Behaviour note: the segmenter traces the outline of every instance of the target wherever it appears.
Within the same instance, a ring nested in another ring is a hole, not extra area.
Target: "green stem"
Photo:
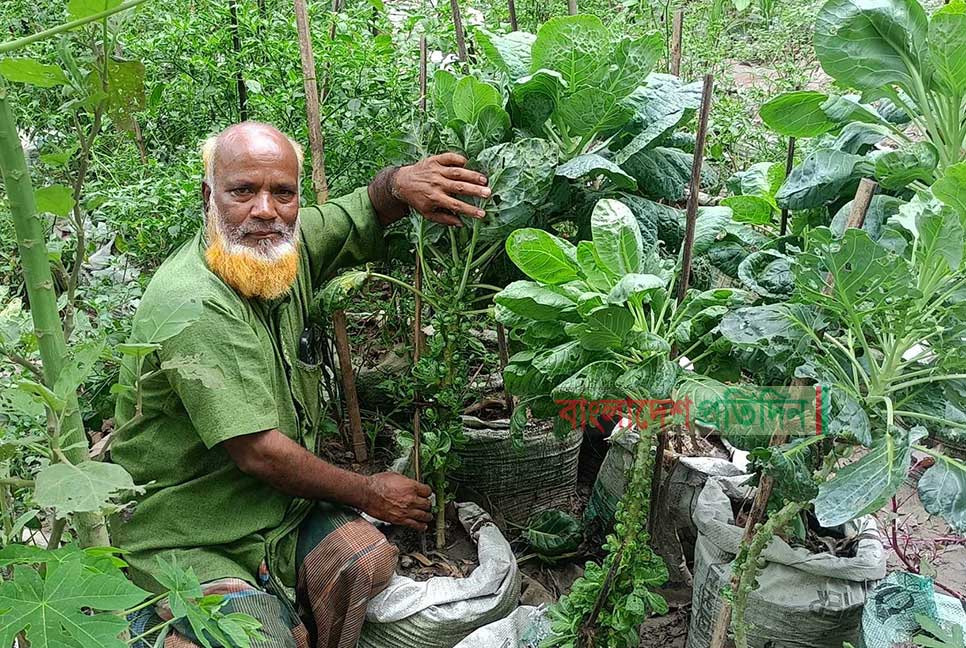
[[[165,628],[174,623],[178,619],[173,618],[152,628],[137,636],[132,638],[127,641],[127,645],[133,645],[146,637],[160,632]]]
[[[388,282],[408,290],[422,299],[426,303],[435,308],[438,308],[437,303],[426,295],[425,293],[402,281],[391,276],[379,273],[370,273],[370,277],[381,279]]]
[[[457,302],[462,299],[467,285],[474,253],[479,233],[479,229],[480,221],[476,218],[473,223],[471,237],[462,276],[456,295]]]
[[[113,8],[53,27],[47,30],[9,42],[0,44],[0,54],[21,49],[31,44],[100,20],[134,7],[143,3],[148,0],[129,0]]]
[[[121,616],[126,617],[133,613],[155,604],[167,597],[169,593],[165,592],[157,595],[141,603],[136,606],[118,613]]]
[[[921,378],[893,385],[886,390],[889,392],[893,392],[908,388],[916,385],[942,381],[949,380],[955,380],[966,379],[966,374],[951,374],[947,375],[935,376]]]
[[[36,483],[32,480],[9,477],[0,478],[0,486],[10,487],[15,489],[20,488],[33,488]]]
[[[10,212],[13,220],[34,329],[43,365],[45,381],[48,386],[55,385],[68,355],[48,258],[45,228],[36,211],[33,188],[10,103],[8,87],[0,86],[0,170],[5,184]],[[67,405],[61,427],[65,446],[78,446],[67,455],[77,464],[86,458],[89,448],[76,392],[66,395]],[[75,515],[75,524],[81,546],[106,546],[110,544],[103,516],[99,513],[85,513]]]
[[[934,423],[948,427],[959,429],[966,429],[966,424],[950,420],[935,416],[904,410],[895,410],[893,415],[905,418],[912,418]]]

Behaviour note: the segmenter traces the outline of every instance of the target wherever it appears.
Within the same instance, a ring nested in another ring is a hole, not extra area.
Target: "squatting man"
[[[386,586],[396,566],[397,550],[357,513],[424,531],[431,519],[430,488],[396,473],[363,476],[327,463],[316,455],[320,421],[323,414],[317,332],[309,315],[313,294],[341,268],[380,258],[384,253],[383,229],[414,210],[427,219],[450,226],[460,226],[460,214],[481,219],[484,212],[456,197],[487,197],[490,193],[485,176],[464,168],[465,160],[457,154],[436,155],[409,166],[382,170],[369,185],[318,207],[300,208],[299,192],[303,157],[301,146],[268,124],[246,122],[232,126],[205,142],[202,150],[204,227],[162,264],[146,288],[134,320],[135,331],[147,330],[190,300],[201,303],[201,316],[144,360],[140,411],[130,391],[119,396],[115,422],[126,429],[114,440],[112,459],[130,472],[136,483],[149,485],[130,513],[112,520],[112,530],[137,585],[156,591],[164,591],[163,561],[194,570],[207,594],[226,595],[223,613],[245,612],[262,622],[260,647],[355,648],[369,600]],[[220,370],[220,385],[214,388],[171,366],[186,361]],[[187,622],[170,625],[165,647],[191,647],[200,643]],[[171,616],[169,610],[150,608],[134,620],[134,629],[151,628]],[[133,360],[121,368],[121,383],[133,387],[136,367]]]

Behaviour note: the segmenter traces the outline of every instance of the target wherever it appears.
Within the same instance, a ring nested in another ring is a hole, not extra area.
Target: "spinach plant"
[[[962,63],[966,45],[966,2],[955,0],[928,17],[918,0],[829,0],[817,14],[814,41],[816,54],[823,67],[839,87],[856,89],[858,95],[831,95],[815,91],[795,91],[778,96],[762,106],[761,117],[767,125],[780,134],[800,138],[819,138],[806,158],[783,183],[776,196],[779,206],[797,210],[824,207],[852,194],[860,178],[874,176],[885,190],[902,195],[907,188],[922,190],[944,175],[947,168],[963,160],[966,143],[966,67]],[[872,150],[875,145],[888,140],[893,150]],[[925,139],[915,139],[903,125],[913,126]]]

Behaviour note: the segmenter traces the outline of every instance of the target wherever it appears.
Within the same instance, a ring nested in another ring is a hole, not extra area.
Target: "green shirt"
[[[383,233],[364,187],[322,206],[301,209],[301,241],[298,277],[289,295],[270,302],[244,298],[207,268],[202,231],[161,264],[145,291],[134,320],[149,309],[174,308],[192,296],[203,303],[202,316],[148,357],[141,374],[157,370],[167,359],[196,356],[201,363],[221,368],[223,386],[211,389],[172,370],[162,370],[142,384],[142,419],[122,432],[112,445],[112,459],[130,472],[135,482],[146,487],[132,511],[114,517],[111,526],[113,539],[129,563],[135,582],[157,591],[158,587],[151,575],[157,568],[157,556],[193,569],[202,582],[231,576],[254,583],[259,563],[268,556],[270,568],[285,586],[295,584],[292,532],[310,507],[310,503],[287,495],[240,471],[220,443],[230,438],[275,428],[313,451],[322,413],[321,367],[308,365],[299,359],[300,337],[311,323],[310,310],[315,291],[340,268],[380,257],[384,251]],[[134,416],[135,404],[131,393],[118,395],[115,424],[122,426]],[[133,363],[127,361],[121,371],[121,384],[133,385]]]

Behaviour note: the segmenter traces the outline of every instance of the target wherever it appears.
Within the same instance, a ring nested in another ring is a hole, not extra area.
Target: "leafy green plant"
[[[922,632],[913,639],[913,643],[924,648],[955,648],[966,644],[963,627],[957,624],[952,624],[949,631],[930,617],[923,615],[917,615],[916,619],[920,626]]]
[[[963,160],[966,141],[966,70],[961,63],[966,46],[966,3],[956,0],[929,17],[917,0],[891,0],[881,3],[858,0],[829,0],[816,17],[815,50],[824,70],[843,88],[856,89],[861,95],[831,95],[812,90],[784,93],[761,106],[763,122],[780,134],[800,138],[819,138],[804,161],[794,169],[776,194],[778,205],[795,210],[822,207],[852,194],[860,178],[874,176],[886,190],[898,192],[906,188],[924,189],[943,176],[947,168]],[[910,124],[926,138],[918,142],[900,126]],[[898,147],[892,150],[872,150],[875,145],[888,140]]]
[[[583,539],[583,533],[580,522],[570,515],[562,511],[554,510],[546,510],[535,515],[529,520],[524,533],[524,537],[532,550],[541,560],[552,562],[566,555],[572,555],[579,547]]]
[[[759,468],[779,480],[786,505],[759,532],[765,535],[779,531],[810,505],[819,523],[829,528],[879,510],[894,496],[911,468],[913,449],[936,460],[919,481],[918,494],[926,510],[945,519],[957,533],[966,529],[966,512],[961,495],[966,489],[966,464],[924,443],[927,435],[940,439],[962,435],[964,369],[962,291],[966,285],[961,263],[966,250],[965,163],[947,167],[945,177],[898,209],[900,214],[887,221],[877,242],[866,230],[850,229],[838,234],[827,228],[816,228],[805,237],[805,248],[794,260],[795,293],[790,303],[741,309],[724,317],[720,331],[735,345],[752,348],[768,343],[778,353],[786,354],[786,365],[799,377],[813,380],[827,389],[829,411],[821,435],[758,451]],[[734,566],[742,581],[736,594],[734,626],[739,647],[747,646],[742,614],[758,568],[758,558],[768,539],[757,534]],[[867,448],[861,458],[839,466],[839,460],[850,457],[857,446]]]

